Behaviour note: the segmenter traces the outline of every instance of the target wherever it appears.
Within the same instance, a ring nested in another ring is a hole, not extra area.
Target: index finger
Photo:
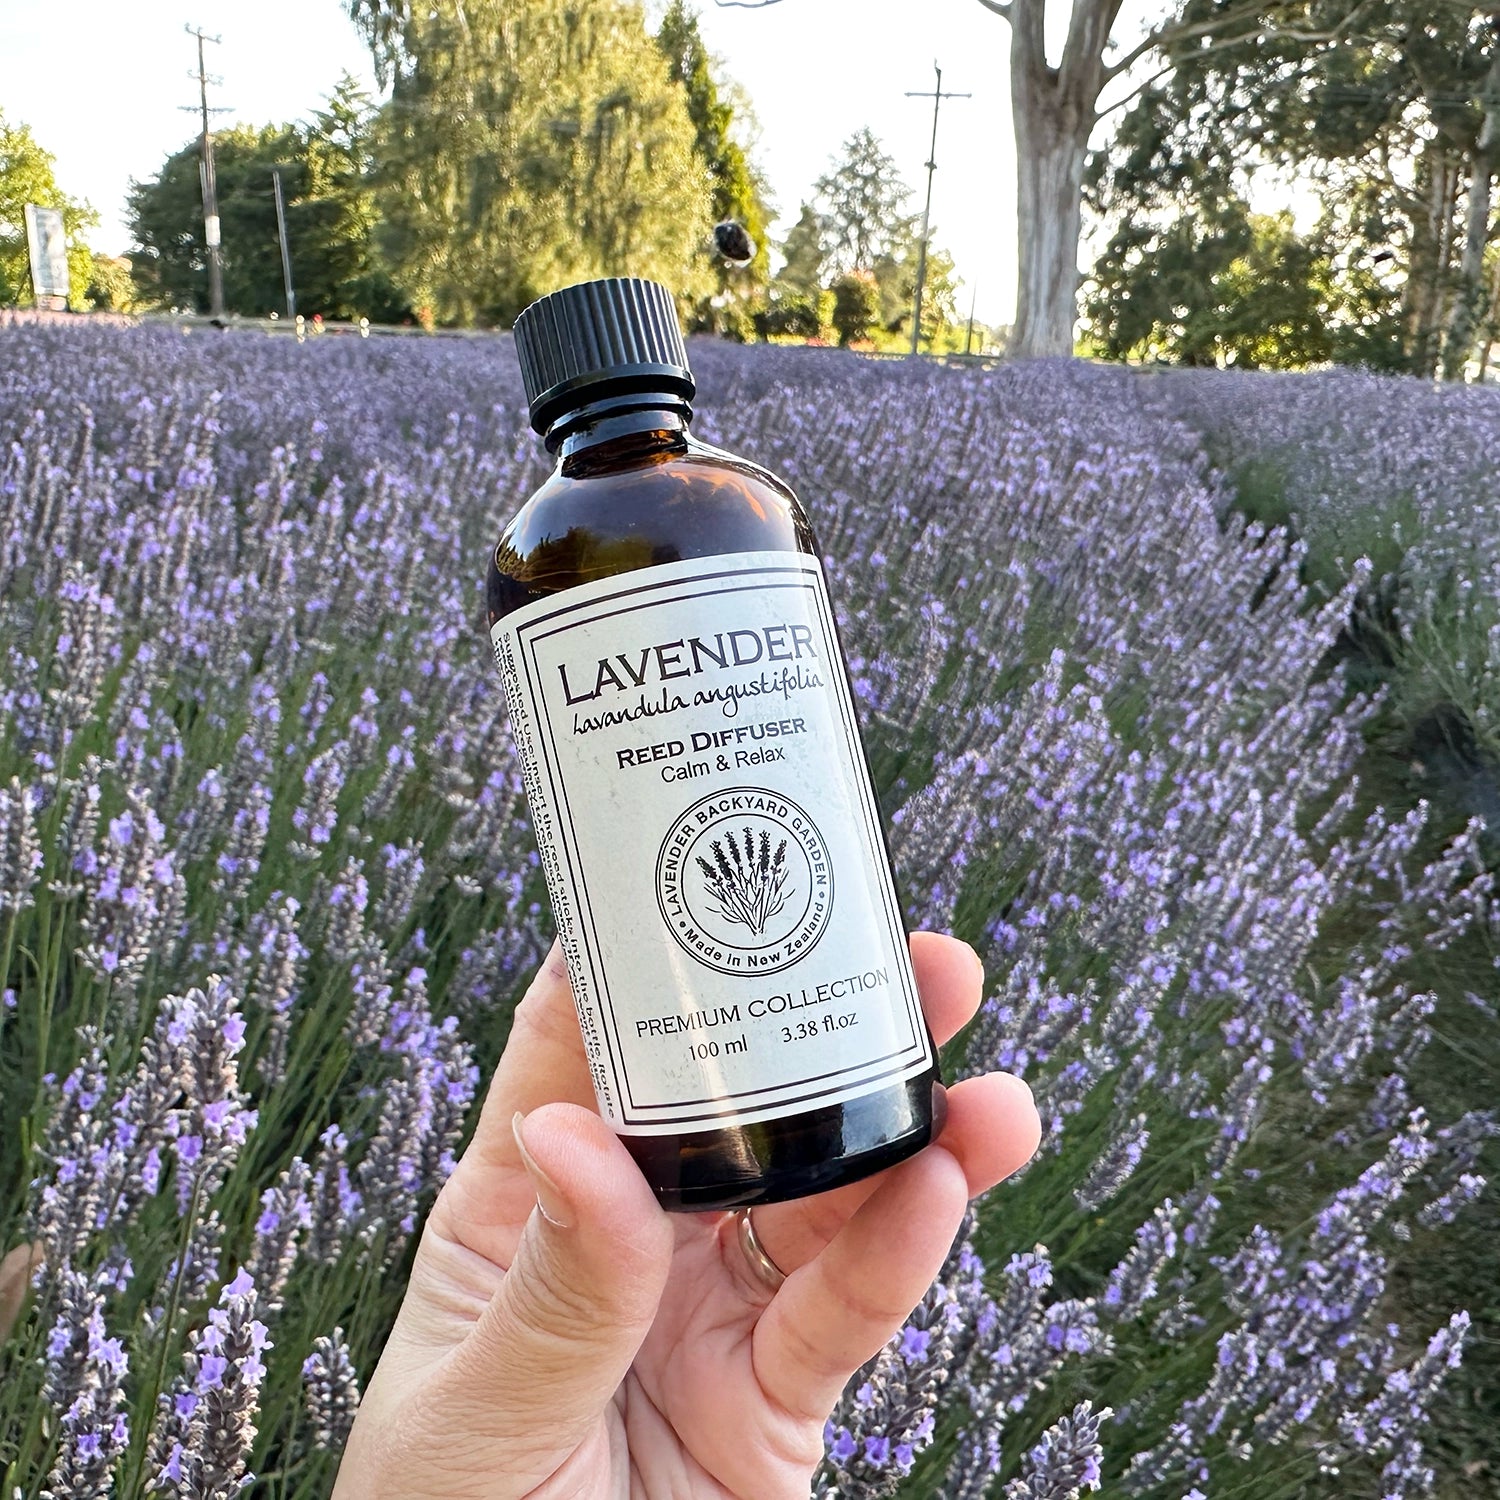
[[[512,1123],[515,1114],[526,1115],[543,1104],[562,1102],[596,1107],[565,962],[555,941],[515,1012],[510,1036],[487,1091],[473,1138],[436,1201],[427,1228],[431,1235],[460,1244],[501,1266],[509,1265],[522,1229],[536,1201],[534,1188],[521,1161]]]
[[[597,1109],[569,976],[559,943],[556,939],[514,1013],[511,1031],[491,1082],[472,1141],[465,1155],[477,1152],[484,1164],[520,1170],[521,1166],[511,1122],[515,1113],[527,1114],[544,1103],[567,1102]]]

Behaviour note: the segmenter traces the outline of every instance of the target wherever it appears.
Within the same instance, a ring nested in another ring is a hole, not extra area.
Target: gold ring
[[[786,1275],[765,1250],[755,1230],[749,1207],[732,1210],[732,1216],[735,1220],[738,1241],[747,1262],[758,1280],[768,1289],[774,1293],[785,1283]]]

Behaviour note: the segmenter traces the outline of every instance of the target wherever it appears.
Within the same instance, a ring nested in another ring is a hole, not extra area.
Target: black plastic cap
[[[570,410],[607,395],[635,391],[663,391],[691,398],[695,389],[673,298],[665,286],[639,278],[612,278],[578,284],[539,299],[526,308],[514,324],[514,338],[534,430],[543,434]]]

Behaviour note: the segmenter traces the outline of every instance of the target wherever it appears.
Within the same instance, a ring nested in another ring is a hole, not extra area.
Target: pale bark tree
[[[1007,20],[1011,28],[1010,83],[1017,166],[1018,273],[1016,322],[1009,349],[1017,357],[1072,354],[1079,279],[1078,257],[1082,226],[1082,191],[1089,139],[1099,118],[1099,99],[1105,85],[1121,69],[1104,61],[1123,0],[1074,0],[1064,50],[1056,67],[1049,62],[1045,42],[1046,0],[979,0],[982,5]]]
[[[1010,82],[1017,160],[1018,276],[1016,325],[1009,348],[1015,358],[1072,354],[1080,277],[1078,257],[1082,226],[1082,190],[1090,139],[1100,119],[1127,103],[1149,83],[1171,71],[1172,51],[1193,43],[1195,55],[1243,43],[1260,35],[1320,42],[1334,39],[1362,6],[1351,0],[1346,13],[1331,29],[1312,31],[1278,23],[1276,0],[1225,6],[1209,18],[1184,18],[1180,4],[1174,14],[1110,57],[1123,0],[1073,0],[1062,54],[1055,66],[1048,58],[1045,41],[1048,0],[978,0],[984,8],[1003,18],[1011,29]],[[1136,86],[1113,91],[1108,105],[1100,104],[1108,86],[1154,58],[1157,66]]]
[[[1078,259],[1082,227],[1083,183],[1091,135],[1101,118],[1128,103],[1147,84],[1169,72],[1172,49],[1195,42],[1197,52],[1240,44],[1257,35],[1297,37],[1310,41],[1331,40],[1340,31],[1302,32],[1276,25],[1278,9],[1298,10],[1277,0],[1250,0],[1218,9],[1210,18],[1183,18],[1184,3],[1174,4],[1172,15],[1109,57],[1124,0],[1072,0],[1066,39],[1059,62],[1049,61],[1045,41],[1048,0],[979,0],[981,5],[1010,24],[1010,86],[1017,159],[1018,278],[1016,324],[1008,348],[1012,357],[1068,356],[1073,352],[1080,275]],[[1100,103],[1109,85],[1155,57],[1158,65],[1143,82],[1112,91],[1108,105]],[[715,0],[718,5],[760,8],[780,0]],[[1349,16],[1361,8],[1361,0],[1348,0]]]
[[[1493,178],[1500,163],[1500,21],[1494,27],[1493,51],[1481,98],[1485,114],[1470,163],[1467,211],[1459,271],[1459,283],[1447,331],[1443,365],[1445,379],[1460,379],[1474,351],[1475,336],[1487,310],[1484,271],[1484,257],[1490,229]]]

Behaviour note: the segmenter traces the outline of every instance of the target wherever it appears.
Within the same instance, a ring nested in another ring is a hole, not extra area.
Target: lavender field
[[[807,500],[826,551],[912,922],[953,929],[980,947],[992,978],[982,1016],[946,1060],[953,1075],[1003,1066],[1031,1082],[1047,1128],[1040,1158],[979,1207],[940,1282],[833,1415],[817,1495],[1058,1500],[1085,1490],[1166,1500],[1489,1493],[1497,1480],[1493,1169],[1500,920],[1485,813],[1500,810],[1500,394],[1353,375],[1144,374],[1061,363],[964,372],[806,350],[697,346],[700,434],[781,471]],[[320,1497],[395,1309],[414,1233],[451,1163],[523,982],[549,941],[548,916],[482,617],[483,562],[501,521],[543,473],[508,341],[371,341],[29,326],[0,332],[0,1493],[10,1496]]]

